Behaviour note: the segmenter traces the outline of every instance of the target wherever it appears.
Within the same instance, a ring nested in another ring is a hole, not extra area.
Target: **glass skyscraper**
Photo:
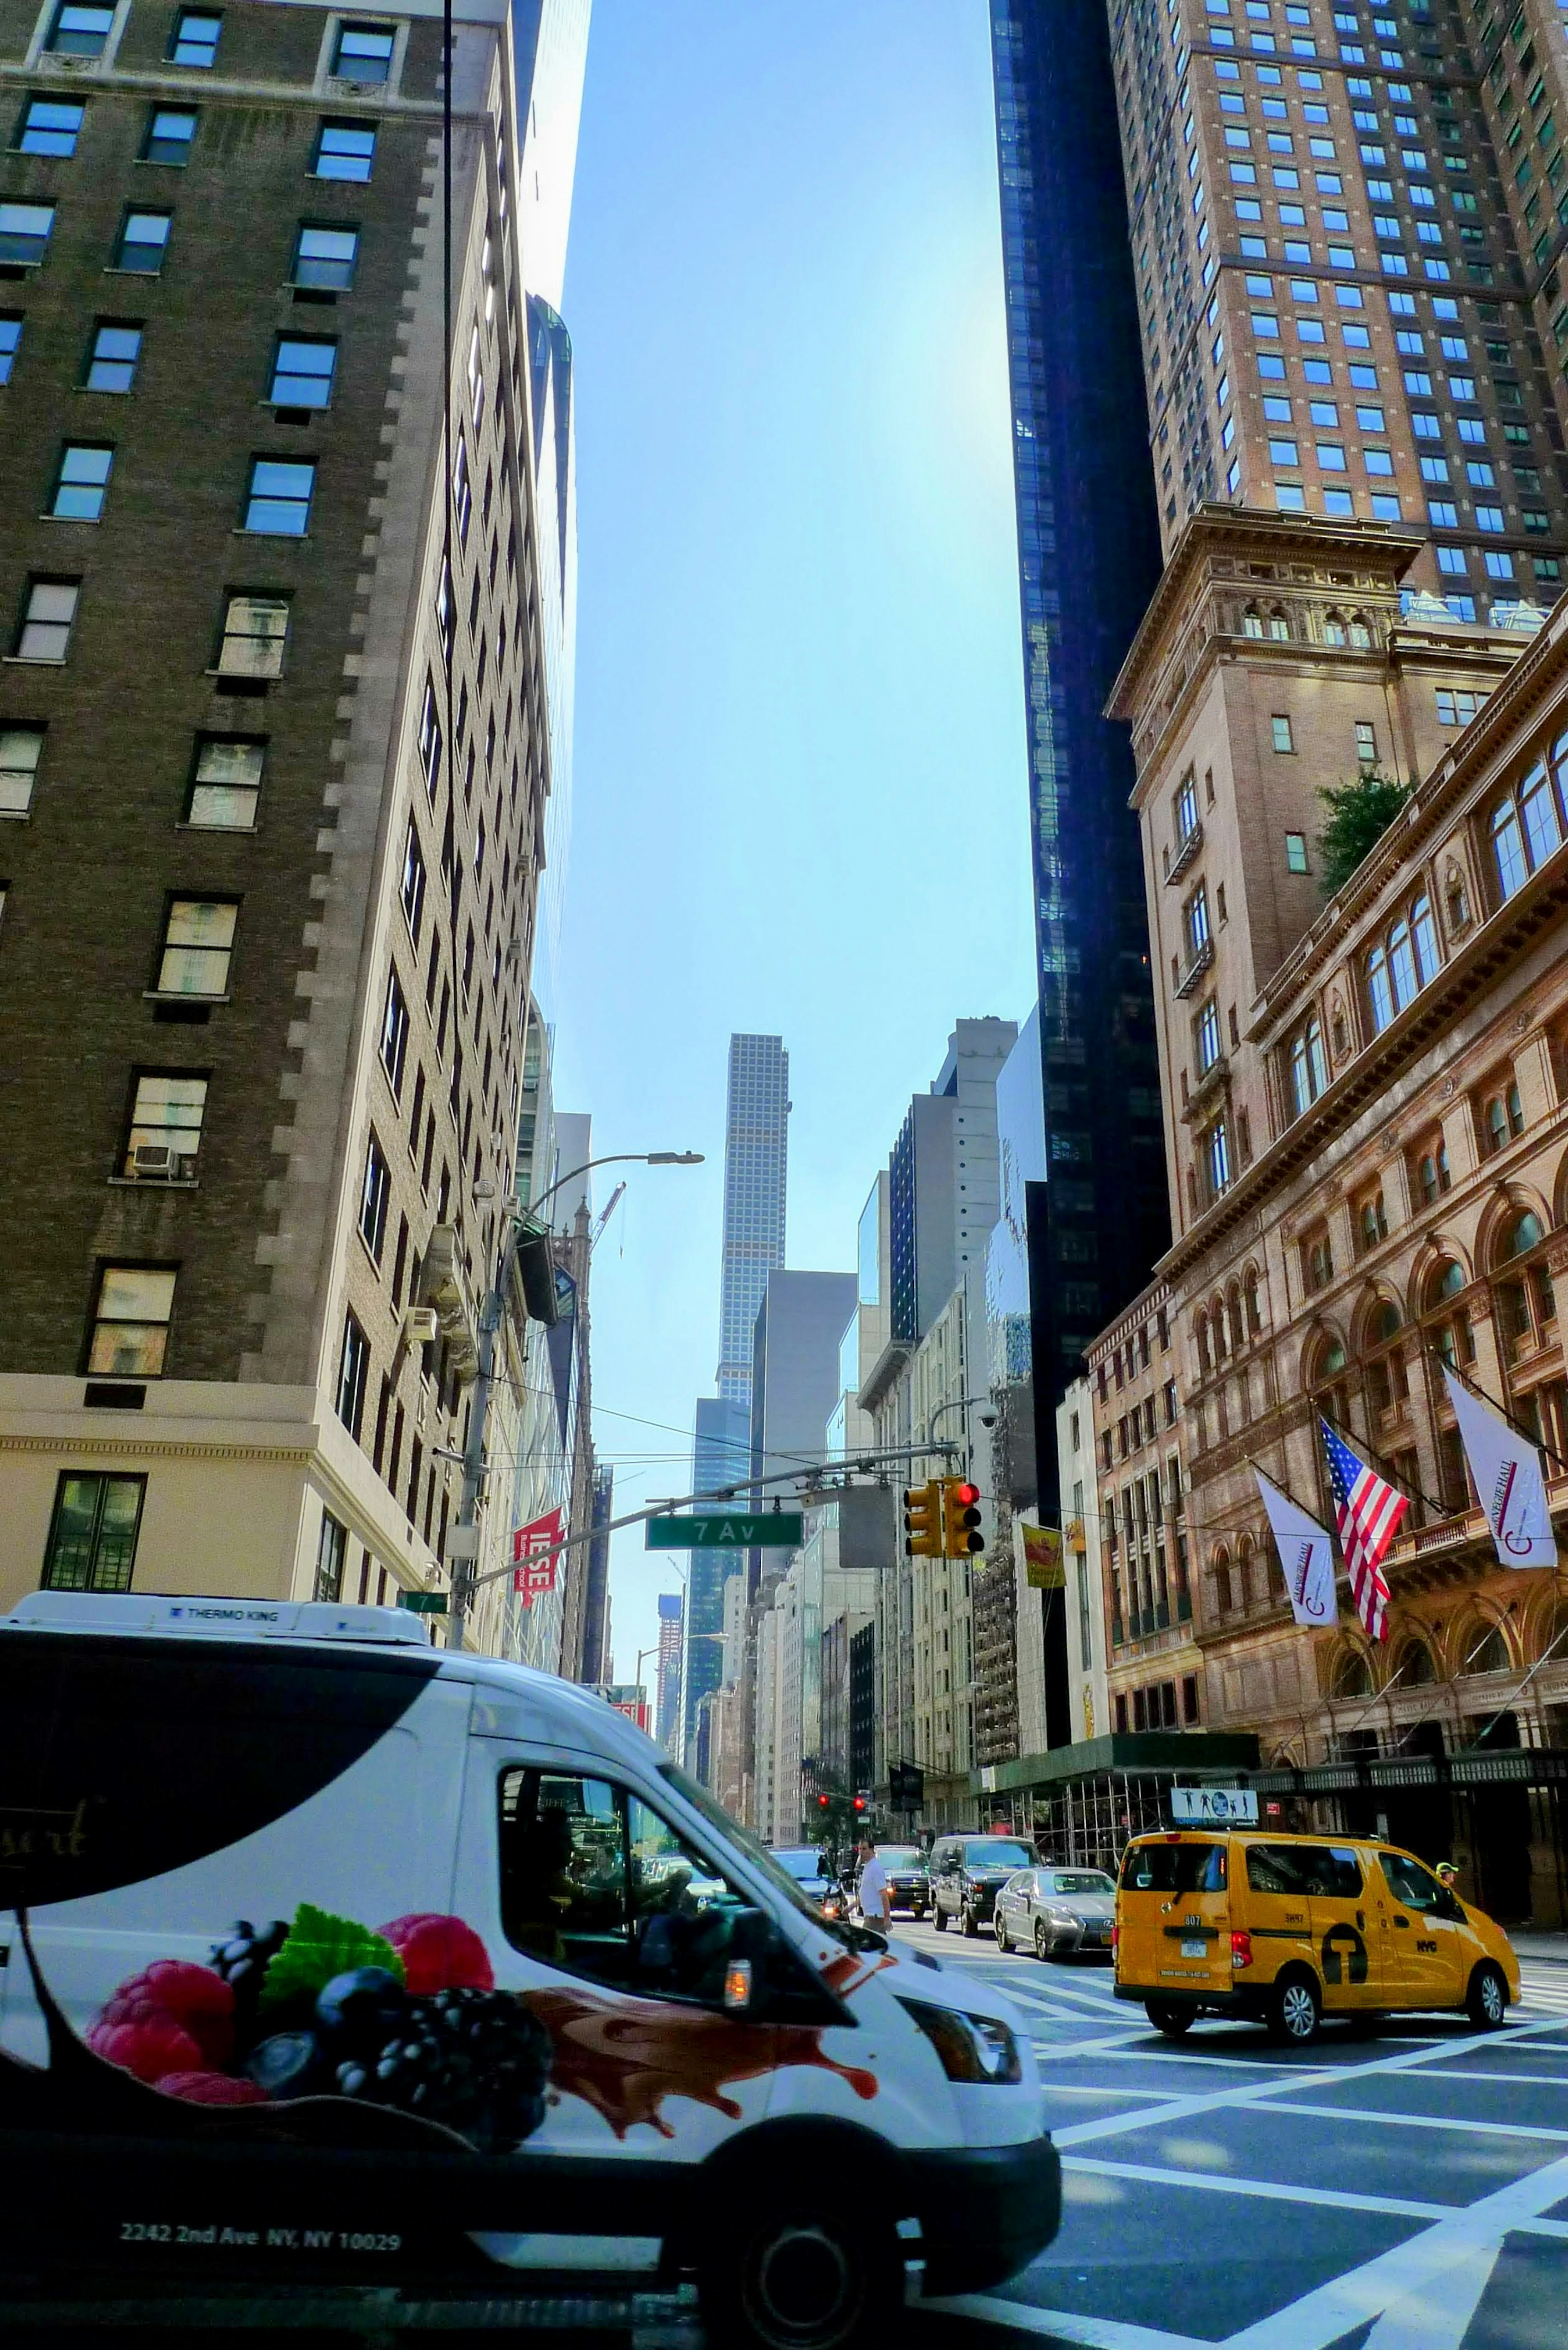
[[[730,1042],[727,1103],[721,1309],[721,1358],[716,1378],[720,1399],[751,1404],[753,1330],[770,1268],[784,1264],[787,1170],[788,1055],[779,1036],[734,1034]]]
[[[1135,775],[1127,732],[1101,712],[1160,574],[1160,552],[1106,9],[1076,0],[992,0],[992,15],[1024,652],[1044,1117],[1044,1182],[1029,1185],[1032,1348],[1042,1508],[1054,1514],[1054,1408],[1085,1345],[1144,1283],[1168,1240],[1156,1038],[1137,823],[1127,806]]]

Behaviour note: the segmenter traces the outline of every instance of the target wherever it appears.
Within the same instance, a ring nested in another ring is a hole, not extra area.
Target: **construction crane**
[[[599,1239],[627,1188],[627,1184],[624,1180],[618,1183],[604,1209],[597,1218],[589,1234],[588,1246],[590,1253]]]

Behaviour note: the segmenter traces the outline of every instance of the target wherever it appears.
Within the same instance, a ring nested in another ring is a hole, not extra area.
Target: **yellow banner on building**
[[[1035,1526],[1021,1521],[1026,1584],[1030,1588],[1043,1590],[1065,1589],[1062,1534],[1058,1529]]]

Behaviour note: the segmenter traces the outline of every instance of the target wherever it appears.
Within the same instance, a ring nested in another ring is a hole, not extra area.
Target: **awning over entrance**
[[[1257,1736],[1248,1732],[1149,1731],[1115,1733],[1002,1763],[982,1766],[969,1775],[970,1794],[981,1797],[1029,1790],[1046,1794],[1068,1783],[1111,1773],[1156,1773],[1169,1777],[1224,1777],[1236,1779],[1256,1773],[1260,1758]]]

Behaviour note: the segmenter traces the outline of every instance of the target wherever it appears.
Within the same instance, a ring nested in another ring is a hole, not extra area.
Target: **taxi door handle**
[[[1358,1909],[1355,1913],[1355,1923],[1358,1929],[1365,1931],[1366,1928],[1366,1917],[1364,1911]]]

